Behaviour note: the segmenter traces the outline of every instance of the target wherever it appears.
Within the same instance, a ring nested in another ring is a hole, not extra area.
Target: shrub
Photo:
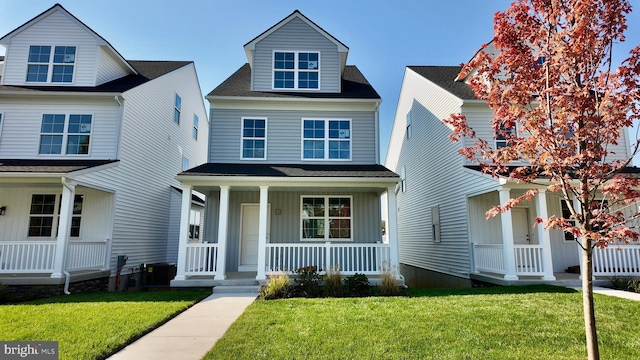
[[[383,271],[381,281],[378,287],[378,291],[379,295],[386,296],[392,296],[397,295],[401,292],[397,284],[398,273],[396,269],[388,265],[383,265]]]
[[[324,276],[324,289],[327,295],[333,297],[342,297],[344,293],[342,282],[342,276],[340,272],[339,268],[332,268],[328,270]]]
[[[285,273],[281,274],[271,275],[268,280],[266,285],[261,287],[259,293],[259,297],[266,300],[284,298],[290,298],[293,294],[292,287],[289,276]]]
[[[640,293],[640,278],[636,278],[629,276],[615,276],[608,279],[611,283],[611,287],[615,289]]]
[[[296,270],[296,277],[295,281],[297,293],[301,296],[308,297],[316,297],[320,296],[322,292],[321,283],[321,277],[318,273],[316,266],[305,266],[307,267],[302,267]]]
[[[370,294],[370,284],[366,275],[358,273],[347,277],[343,281],[344,287],[348,295],[353,296],[366,296]]]

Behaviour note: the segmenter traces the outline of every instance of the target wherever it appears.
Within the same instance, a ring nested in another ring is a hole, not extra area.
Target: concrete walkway
[[[600,294],[622,298],[631,300],[640,301],[640,293],[629,292],[629,291],[616,290],[609,288],[594,286],[593,289],[594,293],[598,293]],[[570,288],[581,291],[583,287],[579,286],[573,287],[573,286],[568,288]]]
[[[230,326],[256,298],[256,293],[223,293],[211,295],[163,325],[128,346],[108,359],[113,360],[159,360],[168,359],[195,360],[200,359],[207,353]]]

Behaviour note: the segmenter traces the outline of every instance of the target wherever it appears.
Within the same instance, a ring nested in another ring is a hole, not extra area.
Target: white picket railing
[[[187,244],[186,252],[185,275],[214,275],[217,269],[218,253],[218,243],[194,243],[192,244]]]
[[[271,273],[282,272],[292,273],[299,268],[307,266],[316,266],[320,272],[332,268],[338,268],[342,274],[351,274],[360,273],[373,275],[382,273],[385,267],[390,265],[390,250],[388,244],[374,243],[346,244],[325,242],[327,243],[270,243],[266,245],[266,270]]]
[[[500,274],[504,274],[505,272],[503,245],[499,244],[475,244],[474,242],[473,247],[475,270],[477,272],[488,272]]]
[[[56,250],[56,241],[2,241],[0,244],[0,273],[49,273],[53,271],[54,261]]]
[[[67,256],[67,264],[66,269],[69,271],[91,269],[107,269],[107,249],[108,243],[107,239],[102,241],[71,241],[68,243]]]
[[[640,245],[612,245],[603,249],[595,248],[593,254],[593,258],[594,276],[614,276],[618,275],[629,276],[640,276]]]
[[[542,256],[542,245],[514,245],[514,249],[516,269],[516,275],[544,275]]]
[[[476,272],[489,272],[499,274],[506,274],[505,267],[503,244],[473,244],[473,250],[475,269]],[[516,269],[516,275],[544,275],[542,259],[542,245],[514,245],[514,258]]]

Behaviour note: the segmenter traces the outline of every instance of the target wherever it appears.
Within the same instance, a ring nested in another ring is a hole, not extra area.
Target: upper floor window
[[[406,191],[406,169],[404,165],[401,169],[401,175],[400,173],[401,183],[401,191],[404,192]]]
[[[505,147],[509,146],[508,140],[513,137],[516,136],[515,126],[511,128],[505,128],[504,124],[500,124],[499,131],[497,131],[495,135],[495,139],[496,149]]]
[[[44,114],[42,118],[40,139],[39,154],[62,154],[63,146],[65,150],[64,154],[85,155],[89,153],[89,149],[91,132],[92,115],[78,115],[74,114],[67,116],[64,114]]]
[[[351,135],[350,130],[351,124],[351,120],[303,120],[303,159],[322,159],[351,160]]]
[[[406,136],[408,140],[410,138],[412,134],[411,123],[411,112],[408,112],[406,115]]]
[[[178,124],[180,123],[181,105],[181,97],[177,94],[175,95],[174,114],[174,121],[177,125]]]
[[[26,81],[30,82],[73,83],[73,78],[76,50],[76,46],[55,46],[52,55],[51,50],[52,46],[30,46],[29,50]]]
[[[267,118],[242,118],[242,148],[241,159],[266,159],[266,126]]]
[[[185,171],[189,169],[189,159],[185,156],[183,156],[182,159],[182,171]]]
[[[193,131],[192,133],[193,139],[197,140],[198,139],[198,135],[199,119],[197,115],[195,114],[194,113],[193,126]]]
[[[319,89],[319,52],[274,52],[273,69],[273,89]]]

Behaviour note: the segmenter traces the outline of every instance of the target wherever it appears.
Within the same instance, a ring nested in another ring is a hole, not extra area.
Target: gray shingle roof
[[[0,86],[0,93],[4,91],[30,91],[73,92],[124,92],[177,69],[192,63],[192,61],[147,61],[133,60],[127,62],[139,73],[136,75],[130,75],[93,87],[61,86],[12,86],[6,85]]]
[[[30,173],[67,173],[112,163],[119,160],[49,160],[17,159],[0,159],[0,174],[5,173],[27,172]]]
[[[399,178],[399,176],[385,167],[378,164],[364,165],[355,165],[351,164],[345,165],[305,164],[247,164],[225,163],[207,163],[178,174],[180,175],[199,176],[235,176],[242,177],[246,176],[253,177],[351,177],[374,178]]]
[[[460,72],[462,67],[460,66],[408,66],[408,68],[414,71],[423,77],[429,80],[445,90],[451,93],[457,97],[464,100],[476,100],[478,99],[470,87],[464,82],[454,80]]]
[[[345,68],[342,79],[342,93],[306,92],[281,92],[251,91],[251,69],[248,62],[208,94],[208,96],[252,97],[277,98],[339,98],[362,99],[380,99],[380,96],[356,67],[348,64]]]

